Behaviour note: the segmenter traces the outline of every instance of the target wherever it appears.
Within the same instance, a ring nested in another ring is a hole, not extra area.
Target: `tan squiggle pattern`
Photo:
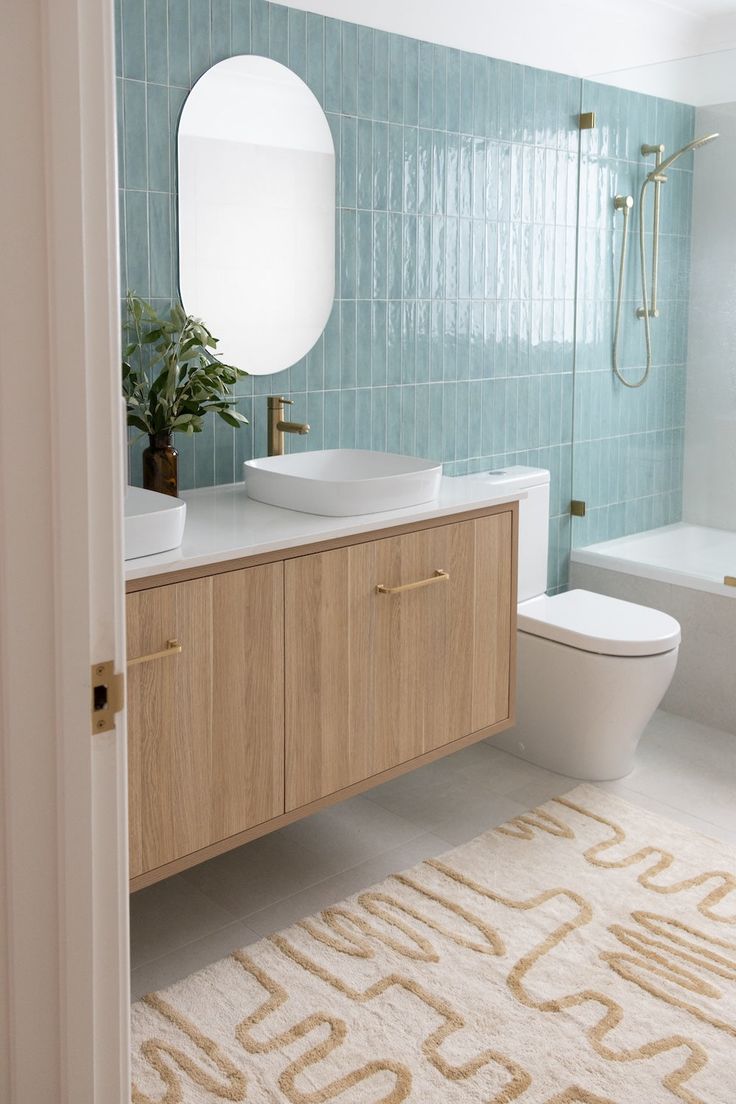
[[[670,868],[675,863],[675,857],[671,852],[655,846],[647,845],[618,860],[607,860],[600,858],[601,853],[626,842],[626,834],[622,827],[609,819],[564,798],[555,798],[555,802],[605,826],[611,830],[612,838],[598,842],[586,850],[585,858],[593,865],[611,869],[629,867],[652,857],[659,857],[638,876],[639,883],[651,891],[662,894],[673,894],[707,884],[714,880],[720,884],[711,890],[698,904],[699,911],[709,918],[723,923],[736,924],[736,913],[726,916],[717,914],[713,907],[722,903],[736,887],[736,877],[729,871],[706,871],[687,879],[664,885],[655,883],[653,879]]]
[[[542,958],[562,943],[570,933],[591,920],[590,906],[581,898],[569,891],[561,889],[553,890],[530,900],[514,900],[489,890],[460,872],[437,860],[428,860],[427,864],[481,896],[512,909],[525,910],[536,908],[557,896],[567,897],[579,906],[577,917],[560,925],[544,940],[516,962],[508,975],[507,984],[518,1000],[528,1007],[547,1012],[561,1012],[587,1003],[600,1004],[604,1010],[602,1017],[586,1032],[594,1048],[601,1056],[613,1061],[634,1061],[646,1058],[653,1058],[663,1053],[683,1048],[689,1053],[679,1068],[663,1078],[663,1084],[688,1104],[704,1104],[701,1097],[691,1094],[685,1087],[685,1082],[707,1064],[707,1053],[697,1043],[679,1034],[648,1042],[640,1047],[615,1049],[604,1044],[604,1038],[622,1023],[624,1012],[618,1003],[600,992],[587,989],[559,998],[544,1000],[535,999],[524,985],[526,977]]]
[[[673,996],[670,990],[656,983],[654,979],[659,978],[685,993],[710,1000],[714,1006],[725,996],[725,987],[708,980],[705,975],[711,974],[725,982],[736,982],[736,957],[728,957],[715,953],[711,948],[729,946],[723,941],[691,928],[686,929],[697,941],[688,941],[667,932],[667,917],[653,917],[634,912],[631,919],[642,926],[637,928],[616,924],[610,926],[609,931],[633,953],[609,952],[602,953],[601,957],[615,971],[659,999],[683,1009],[701,1021],[736,1038],[736,1024],[727,1021],[701,1005],[695,1004],[684,996]],[[664,938],[653,938],[644,932],[653,930],[661,933],[664,928]]]
[[[399,918],[396,914],[403,914],[460,945],[483,954],[502,955],[505,950],[503,943],[496,931],[481,919],[463,908],[449,898],[433,891],[404,875],[394,875],[392,879],[413,890],[418,894],[439,904],[453,916],[461,919],[485,937],[482,943],[470,940],[419,911],[408,903],[388,894],[365,893],[358,896],[358,904],[368,913],[399,929],[416,948],[400,943],[389,934],[364,919],[360,914],[336,907],[327,908],[319,915],[323,927],[319,927],[311,921],[302,921],[299,925],[315,939],[340,952],[368,959],[376,954],[369,941],[374,940],[405,957],[428,961],[438,961],[440,956],[431,943]],[[350,925],[359,930],[365,938],[361,938],[349,930]],[[326,926],[334,935],[324,930]]]
[[[583,786],[551,808],[567,807],[568,817],[542,808],[451,853],[414,869],[213,966],[163,994],[153,994],[134,1008],[134,1104],[441,1104],[736,1104],[736,943],[722,936],[730,878],[727,857],[703,839],[701,853],[688,846],[693,875],[666,887],[667,914],[651,911],[652,880],[662,877],[662,857],[678,855],[664,823],[654,838],[642,840],[639,817],[618,800]],[[623,842],[630,854],[614,862],[605,850]],[[629,869],[638,862],[646,865],[633,879]]]
[[[396,1062],[384,1060],[371,1061],[315,1091],[307,1093],[299,1091],[295,1081],[309,1068],[322,1062],[345,1041],[347,1030],[345,1023],[336,1017],[322,1014],[314,1014],[300,1021],[287,1030],[265,1039],[257,1040],[253,1034],[253,1028],[259,1026],[275,1011],[289,1000],[289,993],[242,951],[236,951],[232,957],[268,992],[268,999],[236,1028],[236,1038],[250,1054],[262,1054],[283,1049],[321,1027],[328,1026],[329,1032],[327,1039],[313,1046],[303,1055],[289,1063],[279,1077],[279,1085],[288,1100],[296,1104],[324,1104],[346,1090],[381,1073],[393,1074],[396,1082],[389,1094],[378,1099],[376,1104],[398,1104],[406,1099],[411,1087],[411,1073],[405,1065]]]
[[[141,1052],[159,1076],[165,1088],[164,1096],[150,1097],[139,1090],[134,1083],[132,1089],[132,1104],[181,1104],[183,1085],[176,1072],[177,1065],[191,1081],[223,1101],[241,1102],[246,1100],[246,1075],[223,1055],[215,1042],[200,1031],[183,1015],[156,993],[144,997],[145,1003],[181,1032],[195,1047],[195,1056],[186,1053],[180,1048],[156,1037],[145,1039],[141,1045]],[[222,1076],[220,1082],[198,1061],[208,1059],[218,1070]]]
[[[520,815],[505,825],[500,826],[494,830],[500,834],[519,839],[529,840],[533,838],[535,828],[553,836],[570,839],[574,839],[574,832],[565,822],[542,809],[538,809],[526,814]]]
[[[526,1070],[506,1056],[489,1048],[462,1065],[453,1065],[441,1055],[440,1048],[452,1034],[465,1028],[465,1021],[447,1001],[426,989],[410,977],[393,973],[381,978],[363,991],[348,984],[341,978],[310,958],[282,936],[274,935],[268,939],[285,955],[305,970],[357,1003],[366,1003],[384,994],[392,988],[402,989],[411,994],[433,1011],[443,1022],[439,1028],[422,1041],[421,1049],[431,1064],[450,1080],[460,1080],[470,1077],[488,1064],[497,1064],[507,1072],[511,1080],[501,1091],[490,1100],[488,1104],[504,1104],[517,1100],[532,1082]]]

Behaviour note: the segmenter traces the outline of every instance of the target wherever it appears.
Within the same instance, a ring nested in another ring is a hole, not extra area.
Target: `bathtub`
[[[570,585],[661,609],[675,617],[682,625],[682,642],[677,670],[671,686],[662,703],[663,708],[736,734],[736,586],[724,585],[725,577],[736,578],[736,532],[679,523],[571,551]]]

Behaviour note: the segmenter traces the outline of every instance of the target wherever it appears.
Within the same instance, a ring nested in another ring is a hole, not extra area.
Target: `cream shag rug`
[[[303,1104],[472,1104],[656,1104],[680,1100],[693,1104],[736,1103],[736,861],[730,849],[585,785],[444,855],[411,869],[142,1000],[132,1008],[134,1104],[214,1104],[224,1101]]]

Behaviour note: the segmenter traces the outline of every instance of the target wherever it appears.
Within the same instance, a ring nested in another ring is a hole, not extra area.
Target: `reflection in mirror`
[[[304,356],[318,339],[329,317],[334,297],[335,154],[329,124],[315,96],[299,77],[281,64],[260,56],[236,56],[216,64],[199,79],[184,104],[178,130],[179,250],[180,297],[187,312],[203,319],[219,340],[217,356],[257,376],[285,370]]]

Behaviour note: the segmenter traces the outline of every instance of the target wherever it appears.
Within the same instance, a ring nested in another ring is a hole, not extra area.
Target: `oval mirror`
[[[329,124],[316,97],[298,76],[281,64],[261,56],[236,56],[216,64],[197,81],[183,106],[178,132],[179,289],[185,311],[202,319],[219,340],[217,356],[255,376],[284,370],[302,358],[320,337],[329,316],[334,298],[335,154]]]

